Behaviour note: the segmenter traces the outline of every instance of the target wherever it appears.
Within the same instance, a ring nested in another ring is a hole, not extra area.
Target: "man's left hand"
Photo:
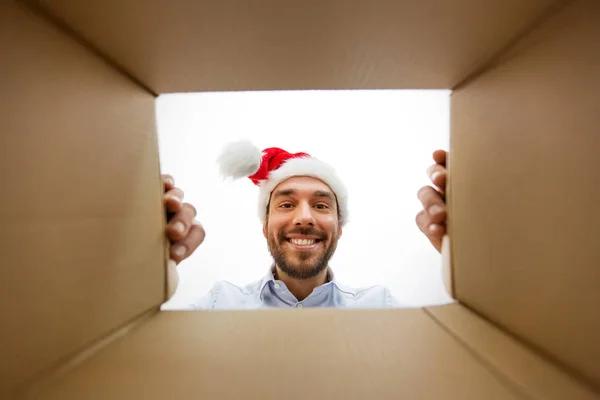
[[[424,208],[416,215],[416,222],[418,227],[427,237],[438,252],[441,252],[442,243],[443,237],[446,233],[446,229],[447,209],[445,199],[446,184],[447,178],[446,164],[448,153],[443,150],[436,150],[433,154],[433,159],[436,163],[429,167],[427,171],[433,186],[424,186],[418,192],[418,197]]]

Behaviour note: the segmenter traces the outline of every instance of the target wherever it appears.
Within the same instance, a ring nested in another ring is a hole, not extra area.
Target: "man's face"
[[[309,177],[292,177],[278,185],[272,192],[266,221],[263,227],[263,232],[267,240],[269,249],[276,263],[283,272],[289,276],[298,279],[308,279],[314,277],[327,268],[328,262],[334,253],[342,231],[338,216],[337,202],[334,194],[327,184],[317,179]]]

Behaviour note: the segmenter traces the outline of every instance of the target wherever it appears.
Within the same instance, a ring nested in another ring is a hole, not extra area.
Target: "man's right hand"
[[[445,201],[446,183],[447,174],[446,167],[447,152],[443,150],[437,150],[432,154],[435,164],[431,166],[426,170],[434,186],[426,186],[421,188],[418,192],[418,197],[424,208],[416,215],[416,222],[418,227],[427,237],[438,252],[441,252],[442,239],[446,232],[446,226],[447,210]]]

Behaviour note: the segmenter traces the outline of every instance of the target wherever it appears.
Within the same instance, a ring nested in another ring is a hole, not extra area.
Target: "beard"
[[[299,279],[309,279],[318,275],[328,267],[328,264],[336,249],[337,245],[337,240],[332,236],[327,243],[327,235],[312,228],[295,228],[288,231],[282,230],[276,235],[268,235],[268,244],[269,250],[277,266],[287,275],[292,278]],[[308,235],[315,236],[319,239],[319,243],[325,245],[325,248],[319,250],[318,254],[314,251],[292,251],[288,246],[286,238],[291,234]]]

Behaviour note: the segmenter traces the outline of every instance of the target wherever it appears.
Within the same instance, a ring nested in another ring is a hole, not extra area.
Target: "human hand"
[[[435,188],[431,186],[424,186],[418,192],[418,197],[424,208],[416,215],[416,222],[418,227],[427,237],[438,252],[441,252],[442,241],[443,237],[446,233],[446,228],[447,210],[445,201],[445,197],[447,176],[446,166],[447,152],[443,150],[436,150],[433,154],[433,158],[435,163],[428,168],[427,172]]]
[[[197,213],[195,207],[188,203],[183,203],[184,192],[175,186],[174,179],[169,175],[162,175],[162,179],[164,187],[164,201],[167,214],[167,220],[166,233],[171,245],[170,254],[170,258],[178,264],[192,254],[204,240],[205,236],[205,232],[202,226],[195,218]]]
[[[175,186],[173,177],[169,175],[161,175],[164,189],[164,202],[167,215],[166,235],[170,243],[170,258],[168,266],[167,276],[168,296],[171,297],[174,293],[178,284],[177,264],[190,256],[204,240],[205,236],[205,232],[201,224],[195,220],[196,214],[196,209],[190,203],[183,203],[184,192]]]

